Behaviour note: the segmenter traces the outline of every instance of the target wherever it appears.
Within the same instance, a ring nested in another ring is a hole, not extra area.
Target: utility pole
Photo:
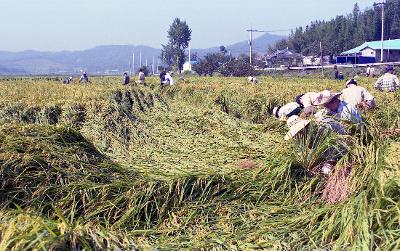
[[[136,54],[132,53],[132,74],[135,74],[135,55]],[[132,75],[131,76],[132,78]]]
[[[373,5],[381,7],[381,19],[382,17],[381,24],[381,57],[380,61],[382,64],[384,60],[383,56],[384,40],[384,7],[386,3],[386,0],[381,0],[383,1],[375,4]]]
[[[141,68],[142,66],[142,50],[140,48],[139,62]]]
[[[152,73],[154,76],[155,72],[155,58],[153,55],[152,66]]]
[[[188,46],[188,57],[189,69],[191,72],[191,45],[189,41]]]
[[[252,36],[253,31],[256,31],[251,29],[249,31],[249,37],[250,35],[249,39],[249,43],[248,41],[250,49],[249,52],[250,59],[249,60],[250,65],[252,65],[252,39],[253,41]]]
[[[248,43],[250,48],[249,51],[250,55],[249,55],[250,57],[249,62],[251,66],[252,63],[252,50],[253,36],[253,32],[267,33],[268,32],[274,32],[291,31],[289,30],[272,30],[268,31],[262,30],[252,29],[252,28],[245,31],[249,32],[249,39]]]
[[[320,41],[320,49],[321,59],[320,60],[322,72],[322,76],[324,76],[324,73],[323,60],[322,45],[322,41]]]

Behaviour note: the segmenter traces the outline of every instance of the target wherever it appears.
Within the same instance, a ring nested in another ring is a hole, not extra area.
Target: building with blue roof
[[[381,57],[381,53],[382,41],[372,41],[370,42],[366,42],[359,46],[341,53],[336,59],[337,64],[349,64],[347,63],[356,64],[364,64],[380,62]],[[383,40],[383,58],[384,62],[393,62],[400,61],[400,39],[396,39],[392,40]]]

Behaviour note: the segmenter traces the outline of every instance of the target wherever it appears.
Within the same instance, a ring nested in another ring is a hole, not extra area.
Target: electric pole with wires
[[[250,58],[249,61],[250,65],[252,65],[252,53],[253,45],[252,47],[253,39],[253,32],[264,33],[272,32],[276,32],[291,31],[289,30],[273,30],[265,31],[267,30],[262,30],[252,29],[252,28],[245,31],[249,32],[249,39],[248,43],[250,48],[249,49]]]
[[[386,0],[381,0],[383,1],[374,4],[374,6],[381,7],[381,57],[380,61],[382,64],[384,60],[383,56],[384,44],[384,7],[386,3]]]

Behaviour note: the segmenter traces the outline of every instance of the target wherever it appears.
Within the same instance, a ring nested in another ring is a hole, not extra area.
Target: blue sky
[[[30,49],[46,51],[71,50],[78,50],[90,48],[98,45],[121,44],[147,45],[157,47],[166,42],[166,32],[173,19],[177,17],[186,20],[192,31],[192,47],[201,48],[222,45],[226,45],[247,39],[246,29],[251,27],[259,29],[270,30],[292,29],[299,26],[303,26],[314,20],[330,19],[339,14],[346,14],[351,12],[356,1],[362,10],[371,6],[377,0],[246,0],[150,0],[146,1],[128,0],[0,0],[0,27],[1,33],[0,50],[18,51]]]

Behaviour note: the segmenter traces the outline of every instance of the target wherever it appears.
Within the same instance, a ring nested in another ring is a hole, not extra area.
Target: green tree
[[[208,75],[212,76],[214,73],[219,71],[222,65],[226,64],[230,60],[229,56],[225,55],[225,53],[221,52],[217,52],[219,53],[211,53],[207,54],[204,58],[199,60],[198,64],[193,65],[193,70],[200,75]]]
[[[185,21],[181,21],[179,18],[175,18],[173,22],[170,26],[168,32],[168,37],[169,41],[167,45],[162,45],[161,58],[164,64],[168,65],[169,67],[173,67],[180,72],[186,59],[185,50],[189,45],[191,39],[191,35],[192,31],[191,30]]]

